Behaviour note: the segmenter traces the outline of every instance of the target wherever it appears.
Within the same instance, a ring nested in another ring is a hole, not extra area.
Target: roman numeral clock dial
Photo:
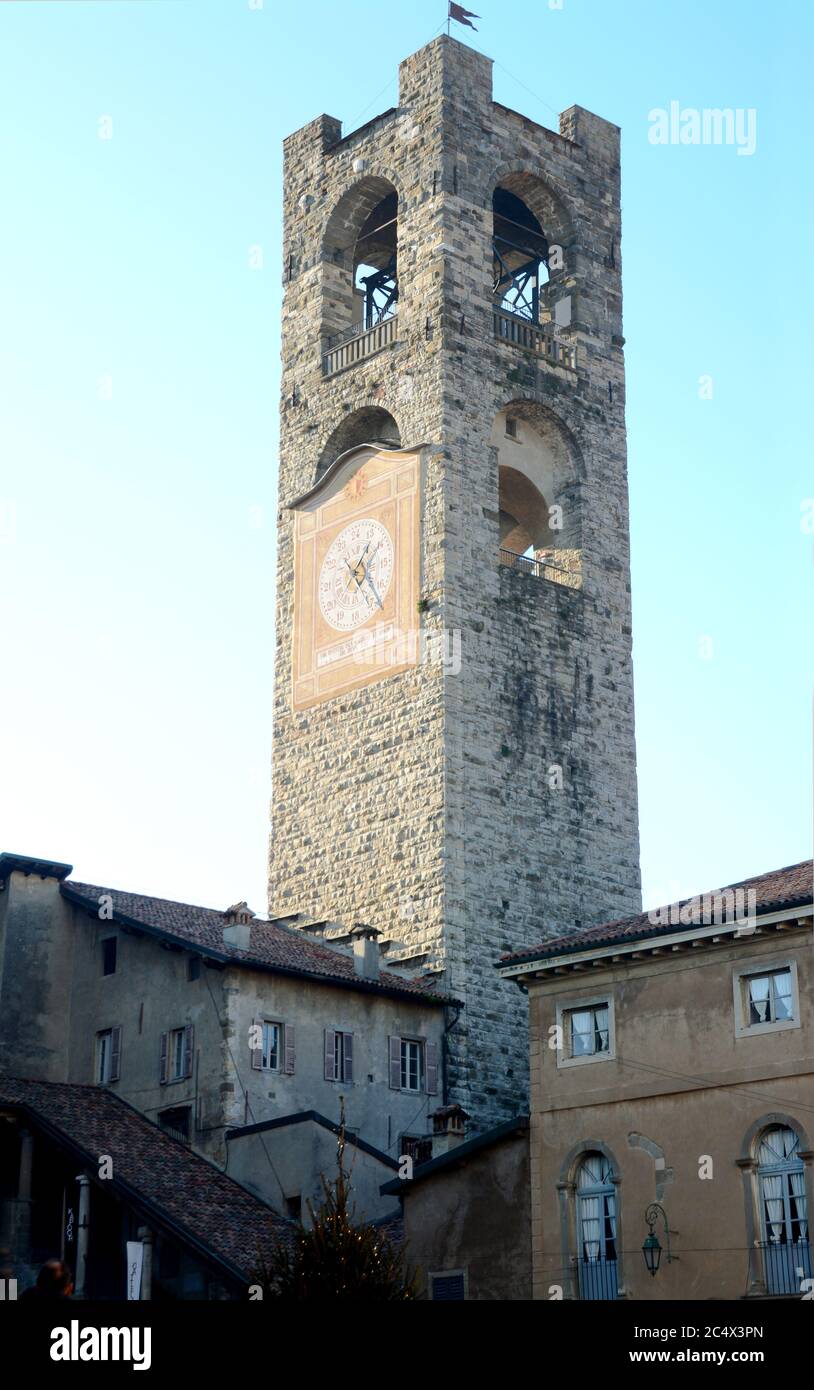
[[[301,709],[397,674],[417,664],[420,507],[423,450],[384,449],[364,444],[339,460],[309,492],[291,505],[295,515],[292,699],[294,709]]]

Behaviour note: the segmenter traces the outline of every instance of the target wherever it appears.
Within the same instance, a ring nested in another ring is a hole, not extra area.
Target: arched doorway
[[[757,1182],[766,1286],[770,1294],[799,1294],[802,1280],[812,1276],[812,1265],[805,1183],[804,1163],[799,1153],[800,1145],[799,1137],[790,1127],[777,1125],[763,1131],[758,1144]]]
[[[611,1163],[605,1155],[599,1152],[589,1152],[581,1161],[577,1171],[576,1190],[576,1227],[580,1298],[587,1300],[615,1300],[618,1295],[617,1260],[617,1225],[616,1194]]]

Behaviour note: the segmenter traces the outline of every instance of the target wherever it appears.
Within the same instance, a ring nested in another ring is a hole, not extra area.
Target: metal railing
[[[763,1260],[764,1276],[767,1292],[774,1295],[789,1295],[801,1293],[803,1280],[812,1278],[812,1255],[811,1248],[807,1241],[785,1243],[775,1242],[760,1242]]]
[[[511,343],[525,350],[530,351],[555,365],[571,370],[576,370],[576,348],[554,336],[553,327],[536,324],[496,307],[493,311],[494,333],[496,339]]]
[[[190,1145],[190,1138],[189,1133],[184,1131],[169,1124],[159,1122],[159,1127],[162,1133],[188,1146]]]
[[[570,588],[581,588],[581,574],[579,570],[567,568],[548,561],[526,556],[501,548],[499,552],[499,562],[502,566],[523,571]]]
[[[397,316],[394,311],[389,317],[381,320],[370,328],[366,329],[360,323],[329,339],[327,349],[323,354],[323,372],[327,376],[368,357],[394,341],[397,320]]]
[[[618,1296],[617,1261],[601,1259],[592,1260],[580,1259],[578,1263],[579,1273],[579,1291],[581,1300],[604,1301],[616,1300]]]

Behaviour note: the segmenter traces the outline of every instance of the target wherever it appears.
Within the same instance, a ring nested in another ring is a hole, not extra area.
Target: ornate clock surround
[[[295,710],[306,709],[415,666],[419,659],[420,513],[422,486],[422,449],[391,449],[372,444],[358,446],[340,458],[311,491],[290,505],[295,514],[292,705]]]

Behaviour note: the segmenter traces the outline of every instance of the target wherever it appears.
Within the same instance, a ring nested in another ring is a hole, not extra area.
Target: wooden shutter
[[[194,1031],[194,1026],[190,1024],[185,1026],[183,1040],[182,1069],[182,1074],[184,1078],[190,1078],[193,1073]]]
[[[166,1031],[161,1034],[160,1047],[160,1085],[167,1085],[168,1075],[169,1034]]]
[[[430,1096],[438,1093],[438,1047],[436,1043],[428,1041],[425,1046],[426,1091]]]
[[[122,1030],[121,1026],[116,1026],[111,1029],[111,1055],[110,1080],[115,1081],[119,1079],[120,1073],[121,1041]]]
[[[395,1037],[391,1036],[389,1039],[389,1087],[392,1089],[401,1089],[401,1040],[400,1036]]]
[[[336,1032],[332,1030],[324,1029],[324,1079],[331,1081],[336,1080],[335,1053],[335,1048]]]
[[[283,1024],[284,1042],[284,1072],[287,1074],[293,1074],[295,1070],[295,1029],[293,1024]]]
[[[250,1048],[252,1070],[262,1070],[262,1057],[263,1053],[262,1044],[263,1019],[256,1017],[253,1021],[252,1027],[260,1030],[261,1042],[260,1048]]]
[[[353,1035],[349,1033],[343,1034],[343,1043],[344,1079],[345,1083],[352,1083],[353,1079]]]

